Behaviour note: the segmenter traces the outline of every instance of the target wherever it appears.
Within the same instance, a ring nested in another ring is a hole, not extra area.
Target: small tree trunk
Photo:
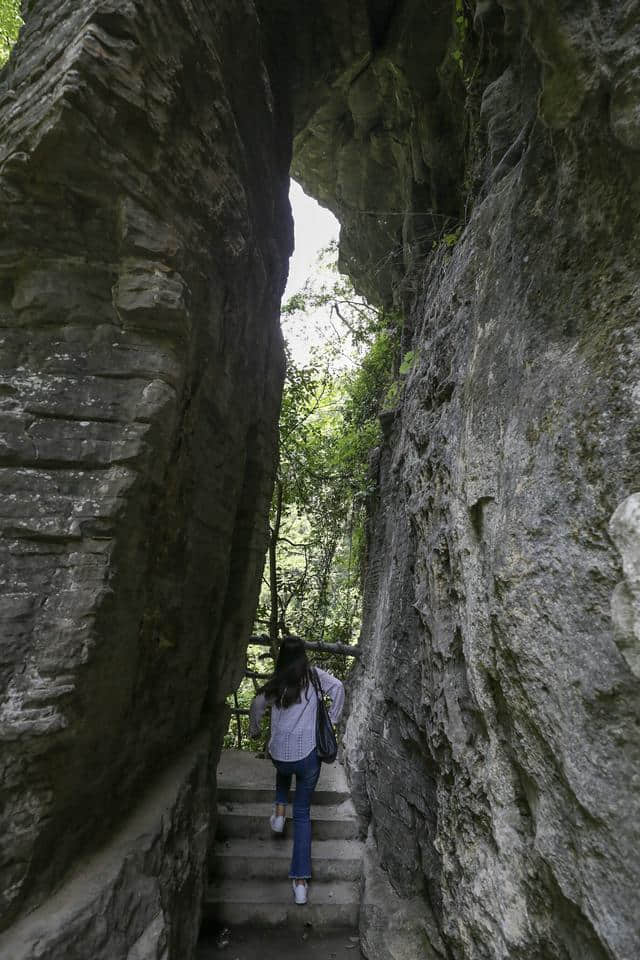
[[[269,628],[269,637],[271,652],[275,661],[277,655],[278,641],[278,615],[279,603],[277,573],[277,551],[282,515],[283,493],[283,485],[281,480],[277,478],[275,488],[275,509],[274,524],[270,531],[269,550],[270,611]]]
[[[239,704],[238,699],[237,692],[234,692],[234,696],[235,714],[237,725],[237,741],[238,749],[242,749],[242,735],[241,716],[239,710]]]

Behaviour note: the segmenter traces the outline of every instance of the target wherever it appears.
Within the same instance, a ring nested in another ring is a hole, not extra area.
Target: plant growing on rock
[[[16,41],[21,27],[23,23],[20,13],[20,0],[0,0],[0,67],[6,63],[12,48]]]

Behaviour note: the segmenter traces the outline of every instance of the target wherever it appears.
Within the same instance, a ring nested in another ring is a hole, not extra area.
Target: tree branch
[[[359,645],[353,645],[337,643],[324,643],[313,641],[303,641],[305,648],[316,651],[343,655],[353,657],[357,659],[361,656],[361,649]],[[267,635],[249,637],[249,645],[264,646],[270,646],[270,641]]]

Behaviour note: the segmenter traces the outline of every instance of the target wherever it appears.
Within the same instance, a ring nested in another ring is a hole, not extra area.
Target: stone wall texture
[[[640,696],[638,610],[640,443],[640,299],[637,256],[639,213],[638,10],[635,4],[478,3],[462,54],[466,89],[466,175],[472,197],[462,212],[457,243],[436,243],[425,264],[411,263],[404,247],[415,359],[374,467],[380,490],[372,506],[363,659],[356,671],[346,745],[358,805],[374,839],[365,884],[363,934],[369,958],[632,960],[640,954]],[[392,889],[381,884],[378,863]],[[426,906],[416,913],[417,893]]]
[[[415,353],[371,468],[379,484],[371,503],[362,659],[354,672],[345,747],[354,794],[368,836],[362,915],[362,941],[369,960],[632,960],[640,956],[640,715],[640,344],[638,258],[640,199],[640,11],[632,0],[444,0],[320,0],[312,5],[286,0],[30,0],[23,35],[0,79],[0,454],[2,575],[0,917],[20,957],[88,954],[118,960],[187,960],[192,950],[203,866],[201,834],[224,717],[223,699],[238,677],[264,550],[283,363],[277,312],[290,245],[287,170],[341,218],[341,261],[365,293],[403,317],[402,349]],[[113,867],[92,901],[63,900],[94,856],[111,849]],[[145,899],[134,924],[120,932],[110,891],[120,876]],[[126,831],[139,810],[167,861],[186,858],[183,874]],[[103,932],[82,927],[90,903]],[[172,783],[153,806],[164,772]]]
[[[0,929],[39,907],[39,957],[189,958],[195,938],[204,865],[195,834],[203,829],[202,791],[176,779],[182,822],[173,830],[158,816],[152,852],[121,872],[117,903],[106,888],[95,896],[94,930],[80,934],[76,919],[62,931],[52,894],[74,881],[82,862],[111,843],[160,777],[206,726],[219,750],[227,693],[237,682],[259,585],[275,456],[283,360],[278,310],[290,245],[287,141],[282,141],[252,4],[128,0],[36,0],[25,6],[26,25],[2,78],[0,93],[0,421],[0,522],[2,654],[0,665]],[[137,921],[118,929],[118,912],[137,895],[137,913],[156,925],[147,934]],[[165,860],[183,852],[182,884],[193,891],[186,910]],[[33,955],[7,945],[6,960]]]
[[[197,911],[204,895],[211,802],[210,736],[206,732],[196,738],[180,756],[148,784],[143,797],[102,847],[76,862],[72,873],[45,902],[0,934],[0,955],[5,960],[110,960],[121,957],[131,960],[160,960],[192,956],[198,937]]]

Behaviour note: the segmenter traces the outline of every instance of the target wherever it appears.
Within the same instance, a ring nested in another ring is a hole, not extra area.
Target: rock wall
[[[211,799],[210,737],[207,731],[193,741],[181,756],[148,785],[142,799],[105,845],[74,865],[73,874],[39,907],[24,916],[0,936],[0,955],[7,960],[22,958],[36,960],[113,960],[116,956],[132,960],[167,960],[171,957],[192,957],[198,933],[197,908],[204,894]]]
[[[345,745],[359,808],[371,831],[363,910],[363,938],[369,958],[628,960],[640,955],[639,847],[640,676],[638,672],[638,526],[640,354],[637,254],[639,213],[638,10],[631,4],[555,4],[478,2],[461,50],[466,96],[465,168],[469,195],[460,212],[459,234],[441,242],[409,276],[415,296],[408,322],[416,357],[374,468],[381,487],[372,509],[363,640],[365,653],[356,671]]]
[[[25,956],[190,957],[199,915],[205,802],[213,786],[209,762],[200,763],[196,790],[192,765],[177,762],[206,728],[215,759],[225,722],[224,696],[236,683],[253,614],[265,546],[283,365],[278,309],[292,239],[287,197],[289,154],[264,61],[260,28],[252,4],[129,0],[34,0],[25,6],[26,26],[0,83],[0,327],[0,552],[2,556],[0,698],[0,927],[24,931],[23,916],[37,908],[37,950],[26,935],[1,954],[15,960]],[[120,836],[166,770],[174,771],[172,811],[146,820],[144,845],[133,837],[124,862]],[[59,899],[78,887],[81,866],[99,850],[113,864],[106,880],[98,870],[86,905],[61,914]],[[136,916],[123,929],[119,915],[134,899]]]

